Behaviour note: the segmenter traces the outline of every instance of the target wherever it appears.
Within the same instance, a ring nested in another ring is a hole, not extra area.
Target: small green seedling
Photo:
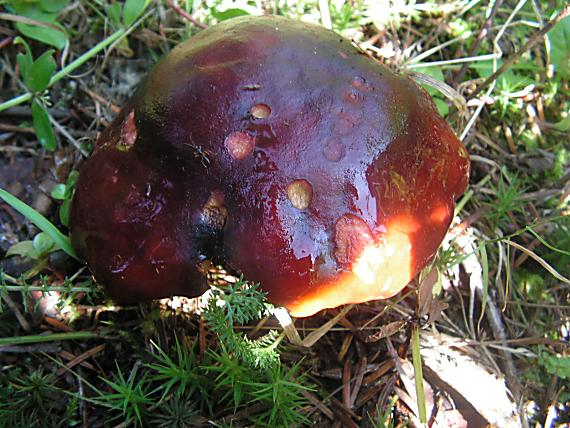
[[[24,52],[17,54],[17,61],[24,84],[29,92],[32,94],[32,113],[33,125],[40,144],[48,151],[54,151],[56,147],[57,143],[46,106],[47,102],[45,98],[42,94],[47,89],[56,69],[56,65],[53,55],[54,51],[50,50],[46,51],[36,59],[33,59],[30,47],[24,39],[17,37],[15,43],[23,46]]]
[[[0,188],[0,198],[38,227],[41,231],[46,233],[53,240],[54,244],[75,259],[79,259],[74,249],[71,245],[69,237],[65,235],[60,231],[44,216],[5,190]]]
[[[67,179],[66,183],[60,183],[54,186],[51,192],[52,198],[57,200],[62,201],[62,203],[59,208],[59,216],[61,224],[67,227],[69,224],[69,216],[73,194],[77,180],[78,180],[79,174],[77,171],[72,171],[69,175]]]
[[[6,254],[7,257],[16,255],[33,259],[38,260],[45,258],[51,252],[57,250],[57,248],[49,235],[43,232],[40,232],[35,236],[33,240],[27,240],[16,243],[9,248]]]

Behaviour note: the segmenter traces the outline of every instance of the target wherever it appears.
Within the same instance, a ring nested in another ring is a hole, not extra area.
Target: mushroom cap
[[[407,77],[397,75],[358,50],[351,42],[324,28],[282,18],[265,16],[236,18],[211,27],[176,47],[152,69],[119,115],[98,140],[93,155],[85,162],[76,188],[71,215],[72,242],[87,261],[97,280],[105,284],[111,296],[121,301],[137,301],[177,294],[196,296],[205,290],[198,266],[205,260],[221,263],[241,273],[250,281],[259,282],[273,303],[287,307],[294,316],[307,316],[326,308],[390,297],[399,292],[433,257],[445,235],[453,215],[455,201],[468,184],[470,162],[466,150],[436,109],[428,94]]]

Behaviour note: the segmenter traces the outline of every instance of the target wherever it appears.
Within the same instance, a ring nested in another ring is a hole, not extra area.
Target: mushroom
[[[226,266],[259,283],[271,302],[286,307],[294,317],[309,316],[325,308],[391,297],[403,289],[435,255],[453,216],[455,200],[467,187],[470,165],[467,151],[438,113],[428,94],[407,77],[399,76],[361,52],[351,42],[324,28],[278,17],[234,18],[207,29],[175,48],[153,68],[110,126],[102,133],[90,158],[83,165],[72,205],[71,226],[73,244],[88,263],[96,279],[107,287],[108,293],[118,301],[133,302],[175,295],[198,296],[207,287],[199,270],[206,261]]]

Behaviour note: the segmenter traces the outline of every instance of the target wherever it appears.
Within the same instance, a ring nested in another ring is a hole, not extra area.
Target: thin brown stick
[[[12,42],[14,38],[11,36],[5,38],[0,41],[0,49],[2,49],[7,46]]]
[[[48,22],[41,21],[29,18],[24,16],[7,13],[0,13],[0,20],[10,21],[15,22],[26,24],[28,25],[49,28],[62,32],[60,28],[55,25]]]
[[[350,389],[352,366],[350,360],[346,360],[344,365],[343,372],[343,382],[342,397],[344,406],[351,409],[351,398],[350,400],[351,393]]]
[[[0,123],[0,131],[14,132],[17,133],[24,133],[35,134],[35,132],[34,128],[30,127],[22,127],[15,125],[4,123]]]
[[[166,2],[170,8],[171,8],[179,15],[190,22],[194,25],[200,28],[204,29],[209,28],[204,24],[199,22],[190,14],[183,9],[177,4],[172,0],[166,0]]]
[[[526,44],[513,55],[506,60],[505,61],[502,66],[491,75],[482,83],[478,86],[474,92],[475,94],[480,92],[501,75],[527,51],[533,47],[559,22],[570,15],[570,4],[567,4],[565,8],[554,18],[547,23],[538,31],[530,37]]]
[[[102,344],[92,348],[78,356],[77,356],[70,361],[63,367],[59,368],[56,372],[56,376],[61,376],[67,371],[79,364],[83,363],[88,359],[92,357],[98,353],[104,350],[106,345]],[[95,369],[93,366],[87,366],[88,368]]]
[[[20,310],[19,305],[15,303],[12,299],[8,294],[1,295],[1,297],[6,303],[13,312],[17,320],[24,331],[29,332],[31,331],[31,326],[30,324]]]
[[[349,408],[353,409],[355,405],[356,399],[358,397],[362,384],[363,379],[367,366],[368,361],[366,357],[363,357],[359,363],[358,368],[356,374],[354,385],[352,391],[350,392],[349,403]]]
[[[320,400],[313,394],[307,391],[302,391],[301,394],[308,400],[320,411],[328,418],[333,421],[334,421],[335,417],[334,413]]]
[[[504,0],[496,0],[493,6],[489,15],[471,48],[467,56],[468,57],[473,57],[490,30],[489,29],[498,10],[502,4]],[[461,68],[453,79],[453,86],[455,87],[456,84],[462,80],[470,64],[466,62],[462,66]]]

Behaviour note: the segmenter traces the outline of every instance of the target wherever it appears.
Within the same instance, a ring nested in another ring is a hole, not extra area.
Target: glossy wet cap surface
[[[358,51],[350,42],[323,28],[275,17],[247,17],[230,20],[204,31],[173,50],[149,74],[122,112],[100,138],[94,153],[84,164],[73,203],[71,224],[73,241],[97,277],[118,300],[134,301],[177,294],[198,295],[205,289],[196,265],[206,259],[222,263],[260,284],[273,303],[286,306],[295,316],[307,316],[325,308],[389,297],[401,290],[431,259],[442,241],[452,218],[455,200],[468,184],[469,160],[464,147],[436,111],[428,95],[408,78],[398,76]]]

